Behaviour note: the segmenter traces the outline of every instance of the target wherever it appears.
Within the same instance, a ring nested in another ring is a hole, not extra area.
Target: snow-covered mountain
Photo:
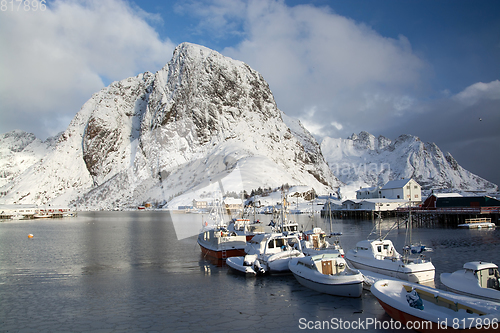
[[[44,142],[27,133],[15,131],[0,136],[0,203],[24,203],[64,205],[75,205],[82,209],[108,209],[134,207],[145,202],[168,202],[170,207],[191,204],[193,199],[205,198],[216,192],[239,192],[260,188],[276,188],[283,184],[306,185],[305,192],[313,188],[318,193],[330,193],[341,187],[343,193],[353,192],[361,186],[383,185],[389,180],[413,177],[426,189],[479,190],[496,191],[497,186],[463,169],[450,154],[443,154],[435,144],[424,143],[414,136],[403,135],[394,141],[362,132],[347,139],[325,138],[320,146],[299,121],[287,116],[278,109],[268,85],[262,76],[244,63],[226,57],[208,48],[184,42],[176,48],[172,58],[166,66],[156,73],[147,72],[112,84],[93,95],[83,106],[63,133]]]
[[[53,149],[57,141],[57,137],[51,137],[43,142],[33,134],[18,130],[16,130],[0,135],[0,188],[12,181],[17,177],[24,172],[34,164],[40,161],[48,153]]]
[[[344,193],[353,192],[360,187],[375,186],[382,186],[390,180],[405,178],[413,178],[421,185],[423,190],[439,190],[444,189],[454,191],[473,191],[478,190],[492,192],[498,191],[498,186],[462,168],[449,153],[444,154],[435,143],[423,143],[418,137],[407,135],[401,135],[394,141],[382,136],[376,137],[366,132],[362,132],[357,135],[353,134],[347,139],[324,138],[321,144],[321,149],[333,173],[344,183],[350,185],[344,188]]]
[[[155,74],[147,72],[112,84],[93,95],[82,107],[51,151],[19,176],[10,178],[1,189],[3,203],[23,203],[76,205],[83,209],[109,209],[134,206],[147,201],[161,202],[183,197],[188,200],[187,193],[198,195],[214,186],[223,192],[249,190],[260,187],[276,187],[286,183],[293,185],[309,185],[322,194],[340,185],[323,158],[320,147],[309,133],[298,123],[286,117],[277,107],[268,85],[261,75],[242,62],[233,60],[207,48],[184,42],[176,48],[170,62]]]

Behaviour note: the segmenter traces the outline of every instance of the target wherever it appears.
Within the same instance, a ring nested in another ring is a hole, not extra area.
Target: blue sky
[[[325,136],[345,138],[362,130],[394,139],[401,134],[413,134],[428,142],[435,142],[442,150],[451,152],[461,165],[484,178],[499,184],[500,138],[500,1],[440,0],[372,1],[368,0],[300,1],[250,0],[182,1],[57,0],[48,2],[46,11],[0,11],[0,133],[20,129],[34,133],[43,139],[65,129],[83,104],[92,94],[110,83],[146,71],[156,72],[168,62],[176,45],[186,41],[203,45],[248,64],[261,73],[270,85],[279,108],[289,115],[300,119],[319,141]]]

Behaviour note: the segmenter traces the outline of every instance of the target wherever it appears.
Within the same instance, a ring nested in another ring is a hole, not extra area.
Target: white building
[[[392,211],[397,209],[407,203],[407,201],[403,199],[391,199],[384,198],[380,199],[366,199],[362,200],[359,204],[359,210],[380,211]]]
[[[415,180],[411,179],[402,179],[398,180],[390,181],[383,186],[380,190],[381,194],[381,198],[399,199],[403,199],[407,201],[418,202],[422,201],[421,194],[421,187]]]
[[[375,198],[370,199],[355,199],[345,200],[342,204],[342,210],[352,210],[375,211],[392,211],[406,204],[407,202],[406,200],[402,199]]]
[[[228,197],[223,200],[223,204],[226,209],[232,211],[242,210],[243,208],[243,204],[241,199],[231,198],[232,197]]]
[[[408,201],[418,202],[422,201],[421,196],[421,186],[417,182],[412,179],[402,179],[398,180],[390,181],[381,188],[376,186],[374,187],[362,188],[356,191],[356,199],[374,199],[378,198],[383,199],[383,198],[390,199],[402,199]]]
[[[380,188],[377,186],[373,186],[375,187],[360,188],[360,189],[356,191],[356,199],[363,199],[380,198],[381,196]]]

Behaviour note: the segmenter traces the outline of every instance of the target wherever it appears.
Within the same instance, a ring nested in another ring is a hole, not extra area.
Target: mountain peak
[[[399,136],[394,142],[382,136],[375,140],[374,136],[366,132],[362,132],[358,135],[354,134],[345,140],[338,140],[327,138],[321,143],[321,149],[334,174],[345,184],[356,184],[355,188],[382,185],[391,180],[405,178],[413,178],[418,181],[424,190],[438,189],[461,190],[484,190],[492,192],[498,190],[498,186],[481,178],[462,168],[454,158],[448,153],[444,154],[435,143],[424,143],[416,136],[405,134]]]
[[[84,105],[62,135],[56,148],[42,164],[23,175],[8,190],[7,201],[22,203],[59,203],[105,209],[135,206],[145,201],[164,202],[178,196],[204,189],[214,182],[224,183],[224,190],[237,192],[260,187],[277,187],[283,184],[312,186],[319,193],[326,193],[339,184],[324,160],[319,146],[312,136],[301,126],[289,121],[293,130],[285,123],[267,83],[261,75],[244,63],[224,56],[217,52],[196,44],[182,43],[175,50],[169,63],[155,74],[149,72],[113,83],[92,96]]]

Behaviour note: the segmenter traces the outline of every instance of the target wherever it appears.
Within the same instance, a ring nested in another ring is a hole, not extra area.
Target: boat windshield
[[[489,283],[488,288],[497,289],[495,290],[500,290],[500,274],[497,268],[490,268],[489,270],[489,274],[490,278],[488,281]]]

